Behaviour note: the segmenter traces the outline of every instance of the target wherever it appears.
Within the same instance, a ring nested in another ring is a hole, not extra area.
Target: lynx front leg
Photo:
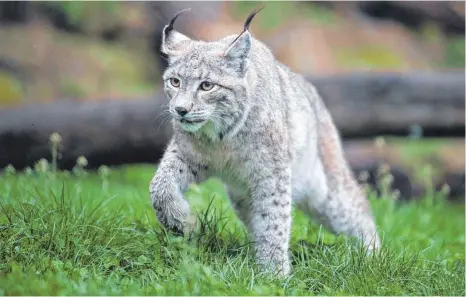
[[[178,156],[177,148],[173,145],[169,145],[166,151],[157,171],[150,184],[150,196],[154,210],[159,221],[168,229],[178,234],[183,234],[191,226],[187,226],[188,220],[191,220],[190,216],[190,208],[188,202],[184,199],[183,194],[189,184],[194,181],[195,177],[189,167],[185,162],[182,157]]]
[[[275,272],[282,276],[288,275],[290,267],[288,251],[289,247],[289,240],[291,228],[291,178],[290,169],[276,169],[265,177],[258,180],[253,188],[252,195],[251,221],[250,228],[254,239],[256,256],[256,262],[261,266],[267,270]]]

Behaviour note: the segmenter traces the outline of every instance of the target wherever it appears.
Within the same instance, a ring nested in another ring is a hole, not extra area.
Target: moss
[[[0,105],[6,105],[13,104],[22,100],[23,96],[23,88],[21,82],[6,72],[0,71]]]
[[[61,82],[60,89],[61,94],[66,97],[77,98],[82,98],[86,96],[86,93],[83,87],[73,81],[67,80],[65,80]]]
[[[359,67],[378,68],[393,69],[402,69],[405,65],[403,58],[380,45],[372,45],[364,47],[356,48],[346,48],[342,50],[336,52],[336,57],[339,64],[343,66],[348,68]]]

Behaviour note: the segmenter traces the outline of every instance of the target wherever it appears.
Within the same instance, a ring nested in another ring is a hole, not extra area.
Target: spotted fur
[[[301,76],[293,72],[276,60],[267,46],[252,37],[246,25],[241,35],[232,35],[216,41],[205,41],[193,40],[174,30],[172,21],[163,31],[162,51],[168,58],[168,66],[163,75],[165,93],[168,99],[174,132],[157,171],[150,184],[150,194],[157,218],[167,228],[183,233],[191,224],[189,205],[182,195],[190,183],[200,182],[212,176],[220,177],[229,187],[230,199],[237,214],[249,231],[255,243],[256,262],[266,269],[286,276],[290,270],[288,251],[291,228],[292,203],[319,220],[333,231],[359,237],[368,248],[378,248],[380,243],[368,203],[347,165],[342,150],[338,132],[329,113],[315,88]],[[203,82],[213,83],[213,88],[207,91],[203,89]],[[187,111],[183,116],[179,110]]]

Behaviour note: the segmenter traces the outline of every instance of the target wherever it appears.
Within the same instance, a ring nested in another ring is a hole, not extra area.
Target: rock
[[[382,194],[381,179],[386,178],[389,173],[393,178],[390,188],[390,192],[395,192],[396,190],[399,194],[398,199],[403,201],[414,199],[420,193],[416,193],[413,189],[413,186],[407,172],[400,167],[390,167],[389,171],[381,174],[380,171],[382,164],[375,162],[369,165],[353,165],[352,169],[356,177],[360,183],[369,185],[373,189],[376,191],[378,196]]]
[[[441,191],[445,184],[449,186],[449,191],[447,197],[449,200],[457,202],[465,202],[465,171],[461,172],[447,173],[444,177],[443,182],[438,184],[436,187],[436,191]]]

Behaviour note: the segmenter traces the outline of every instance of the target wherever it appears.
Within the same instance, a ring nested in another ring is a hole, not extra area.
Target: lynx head
[[[248,92],[248,81],[247,77],[250,61],[252,45],[252,38],[248,28],[253,18],[261,9],[253,11],[246,20],[243,32],[238,35],[228,36],[222,39],[210,42],[191,39],[184,35],[174,30],[173,26],[176,19],[190,9],[186,9],[177,13],[170,22],[163,30],[161,52],[168,57],[168,66],[163,75],[165,93],[169,100],[169,110],[174,120],[174,124],[185,131],[196,133],[203,131],[208,135],[222,135],[240,120],[248,106],[247,96]]]

